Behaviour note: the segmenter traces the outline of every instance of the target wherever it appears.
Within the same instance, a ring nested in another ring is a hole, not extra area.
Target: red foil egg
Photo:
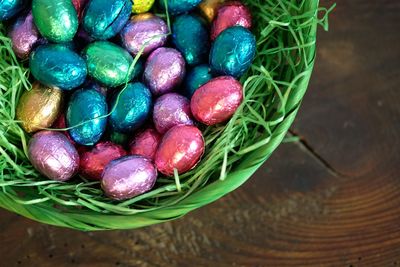
[[[161,136],[156,130],[152,128],[149,128],[135,135],[133,139],[130,144],[130,154],[136,155],[140,155],[150,159],[153,161],[160,141],[161,141]]]
[[[100,142],[94,146],[91,150],[86,151],[80,154],[80,174],[86,178],[94,180],[100,180],[103,172],[106,166],[112,161],[127,155],[127,152],[119,145],[115,144],[111,142]]]
[[[223,31],[228,28],[234,26],[242,26],[246,28],[250,29],[252,25],[252,18],[250,10],[243,4],[239,1],[235,1],[224,4],[218,9],[217,14],[213,22],[211,30],[211,41],[215,40],[218,35]]]
[[[243,98],[243,88],[239,81],[230,76],[221,76],[213,79],[196,90],[191,100],[191,107],[192,113],[195,119],[207,125],[214,125],[225,121],[231,118],[242,102]]]
[[[81,21],[84,11],[85,5],[87,4],[88,0],[72,0],[72,4],[73,4],[77,12],[79,21]]]
[[[174,168],[180,174],[184,173],[194,168],[201,158],[205,149],[205,144],[204,139],[200,130],[194,126],[182,125],[178,125],[169,130],[164,136],[156,153],[155,160],[155,164],[158,170],[165,175],[170,176],[174,176]]]

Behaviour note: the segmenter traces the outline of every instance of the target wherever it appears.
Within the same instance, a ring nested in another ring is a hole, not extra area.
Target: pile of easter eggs
[[[256,44],[254,35],[250,32],[251,24],[251,15],[247,7],[238,1],[228,2],[221,0],[157,0],[155,7],[153,0],[5,0],[0,2],[0,18],[8,27],[8,33],[16,56],[29,67],[32,80],[32,89],[21,94],[16,112],[16,118],[27,133],[31,135],[28,150],[28,156],[33,166],[46,177],[59,181],[66,181],[78,175],[89,180],[99,180],[106,195],[112,199],[123,200],[145,193],[154,187],[159,173],[167,177],[187,172],[198,164],[205,150],[205,142],[199,127],[220,124],[230,119],[243,101],[243,88],[238,80],[250,67],[255,55]]]

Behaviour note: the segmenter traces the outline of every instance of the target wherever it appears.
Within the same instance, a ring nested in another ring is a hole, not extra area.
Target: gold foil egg
[[[133,1],[132,12],[135,13],[144,13],[150,10],[153,5],[155,1],[156,0],[135,0]]]
[[[204,0],[199,4],[199,8],[203,16],[210,22],[212,22],[216,15],[217,11],[221,4],[222,4],[226,1],[224,0]]]
[[[49,87],[36,82],[35,82],[30,91],[25,91],[20,98],[16,112],[17,120],[22,121],[22,127],[27,133],[32,133],[43,128],[49,128],[57,118],[61,110],[63,95],[62,91],[55,87]]]

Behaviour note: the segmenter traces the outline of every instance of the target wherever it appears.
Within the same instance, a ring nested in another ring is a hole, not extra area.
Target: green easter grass
[[[49,180],[37,173],[26,157],[28,137],[15,120],[15,109],[22,91],[30,89],[29,71],[19,61],[12,51],[10,40],[6,35],[5,26],[0,23],[0,206],[4,208],[40,222],[82,230],[127,229],[141,227],[178,218],[195,209],[214,201],[242,185],[271,154],[281,142],[294,119],[307,88],[314,64],[316,41],[316,30],[318,23],[327,29],[327,16],[330,10],[318,7],[318,0],[245,0],[252,12],[254,20],[253,32],[257,38],[257,55],[250,70],[241,80],[244,86],[245,99],[238,111],[227,124],[203,129],[206,142],[206,153],[197,167],[188,173],[170,178],[160,176],[154,189],[147,193],[123,202],[113,201],[104,196],[98,182],[91,182],[78,178],[66,183],[62,183]]]

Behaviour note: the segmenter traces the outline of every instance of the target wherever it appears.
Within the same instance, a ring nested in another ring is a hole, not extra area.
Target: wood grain
[[[0,210],[0,266],[228,266],[400,266],[400,139],[398,135],[400,128],[399,87],[400,81],[400,35],[398,29],[400,22],[400,2],[396,0],[352,0],[340,1],[330,20],[330,33],[320,32],[317,64],[309,92],[291,132],[301,138],[301,142],[282,145],[264,167],[246,184],[235,192],[215,203],[192,213],[180,220],[133,231],[119,231],[92,233],[83,233],[38,224],[5,211]],[[324,0],[323,5],[330,6],[334,1]]]

